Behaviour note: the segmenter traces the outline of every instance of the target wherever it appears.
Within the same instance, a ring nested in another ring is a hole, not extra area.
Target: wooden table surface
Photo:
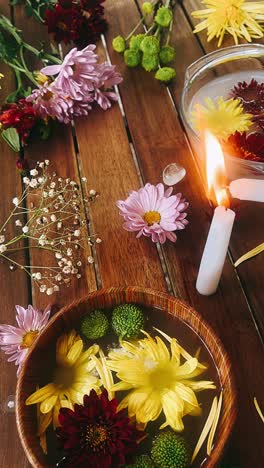
[[[87,189],[95,188],[101,195],[89,209],[89,232],[98,234],[104,242],[92,248],[97,261],[88,267],[82,279],[52,297],[52,301],[57,308],[97,288],[124,285],[138,285],[169,292],[193,305],[219,335],[231,359],[238,390],[238,416],[232,436],[220,466],[228,468],[248,467],[261,468],[264,462],[264,427],[253,405],[253,396],[257,397],[260,406],[264,408],[264,376],[262,335],[264,330],[263,254],[234,269],[233,260],[263,241],[264,221],[264,205],[251,202],[236,203],[239,213],[232,236],[229,253],[217,293],[210,297],[202,297],[195,289],[196,278],[212,214],[203,183],[183,130],[179,113],[179,102],[186,68],[191,62],[215,48],[215,42],[207,44],[205,33],[195,37],[192,32],[194,21],[190,15],[191,10],[200,8],[200,1],[186,0],[176,5],[173,38],[177,51],[175,63],[177,77],[169,88],[159,84],[150,73],[126,68],[121,57],[112,50],[111,39],[119,33],[126,35],[139,18],[141,1],[127,0],[106,0],[105,7],[109,28],[104,41],[98,45],[102,57],[108,53],[112,63],[116,64],[125,79],[119,88],[122,106],[115,104],[109,111],[95,110],[87,117],[74,122],[74,130],[69,126],[62,126],[48,142],[32,145],[26,149],[26,156],[31,160],[50,159],[55,170],[62,176],[71,176],[77,181],[84,176],[88,177]],[[168,243],[158,250],[147,238],[136,239],[134,235],[123,230],[121,218],[116,207],[116,200],[125,199],[130,189],[137,189],[145,182],[157,183],[161,181],[164,166],[176,161],[186,168],[187,175],[176,187],[190,202],[189,217],[190,223],[185,231],[179,232],[177,244]],[[0,429],[0,468],[29,467],[17,435],[14,415],[6,412],[7,397],[15,393],[16,371],[1,352],[0,406],[1,410]],[[1,323],[14,324],[15,304],[26,306],[30,303],[43,308],[51,298],[39,293],[38,289],[29,283],[23,272],[11,272],[0,263]],[[7,215],[13,198],[21,188],[21,180],[15,166],[15,156],[1,139],[0,153],[1,157],[0,184],[2,190],[1,219]],[[0,12],[10,17],[19,28],[23,29],[25,38],[37,44],[40,39],[47,39],[46,28],[26,18],[22,6],[11,11],[6,0],[0,0]],[[9,70],[1,65],[1,70],[5,75],[1,92],[1,100],[14,89],[14,78]],[[30,261],[34,264],[42,261],[40,253],[30,252]],[[231,45],[227,37],[223,45]]]

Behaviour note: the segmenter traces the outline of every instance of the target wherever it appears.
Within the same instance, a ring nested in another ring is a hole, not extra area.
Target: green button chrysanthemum
[[[150,2],[144,2],[142,6],[142,9],[145,14],[149,14],[153,12],[153,4]]]
[[[155,54],[159,53],[160,47],[159,40],[154,36],[146,36],[142,41],[140,45],[140,49],[143,53],[150,54]]]
[[[162,67],[156,72],[155,77],[158,80],[162,82],[167,83],[171,81],[176,75],[176,73],[174,69],[170,67]]]
[[[144,52],[141,64],[144,69],[149,72],[157,69],[159,64],[159,58],[158,54],[145,54]]]
[[[131,50],[132,49],[139,50],[140,48],[141,43],[143,40],[145,36],[144,34],[140,34],[136,35],[133,35],[130,40],[129,45]]]
[[[115,37],[112,42],[113,49],[117,52],[120,53],[124,52],[126,47],[125,40],[120,34],[119,36]]]
[[[163,6],[159,8],[155,17],[155,22],[159,25],[163,27],[169,27],[173,17],[172,11],[168,8],[164,6]]]
[[[169,46],[163,46],[160,51],[159,57],[162,65],[166,65],[170,63],[174,60],[175,56],[175,50],[173,47]]]
[[[132,68],[137,66],[140,64],[141,60],[141,55],[139,51],[132,49],[127,49],[124,53],[124,60],[127,66],[132,67]]]

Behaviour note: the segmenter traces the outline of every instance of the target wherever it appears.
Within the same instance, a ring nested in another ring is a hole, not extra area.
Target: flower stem
[[[42,62],[44,58],[44,61],[45,59],[56,64],[61,64],[62,62],[62,60],[57,57],[54,56],[49,54],[45,54],[45,56],[43,57]]]
[[[137,30],[144,21],[146,17],[144,15],[140,20],[135,27],[125,39],[125,41],[128,41],[130,38]]]

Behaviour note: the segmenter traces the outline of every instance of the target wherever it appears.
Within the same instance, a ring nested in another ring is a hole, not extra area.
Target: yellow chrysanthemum
[[[234,99],[224,100],[223,97],[218,97],[215,101],[208,97],[205,100],[205,106],[199,104],[195,104],[191,113],[192,121],[194,128],[200,132],[204,132],[205,130],[209,130],[218,137],[225,139],[237,131],[240,132],[247,131],[252,124],[252,115],[244,112],[240,99]]]
[[[196,34],[207,28],[207,39],[209,43],[214,37],[218,38],[218,47],[221,46],[225,33],[228,33],[232,35],[236,44],[238,44],[238,38],[244,38],[249,42],[251,42],[252,38],[262,38],[264,29],[263,27],[264,19],[264,1],[249,2],[242,0],[203,0],[202,3],[208,8],[192,12],[192,15],[196,18],[205,18],[202,22],[197,25],[194,31]]]
[[[177,431],[182,431],[184,427],[182,419],[186,414],[200,414],[200,408],[194,391],[216,388],[212,381],[195,381],[194,378],[205,371],[206,367],[199,363],[197,358],[191,356],[173,339],[167,337],[170,341],[170,350],[160,337],[151,338],[147,333],[143,332],[147,337],[135,343],[121,341],[121,349],[116,349],[109,353],[109,360],[107,364],[111,370],[115,371],[120,381],[111,388],[116,391],[131,390],[120,403],[119,409],[128,408],[129,417],[136,417],[137,422],[145,425],[150,421],[156,420],[163,410],[166,419],[160,428],[170,426]]]
[[[77,403],[82,404],[84,395],[89,393],[92,388],[99,392],[101,382],[96,376],[91,373],[96,366],[96,361],[93,359],[99,350],[99,346],[95,345],[83,352],[83,342],[79,335],[74,330],[69,333],[65,333],[57,340],[56,349],[56,357],[57,367],[54,373],[54,381],[39,389],[30,396],[26,401],[26,405],[39,404],[39,429],[39,436],[43,435],[52,420],[54,427],[58,426],[58,415],[61,407],[68,407],[73,409],[73,404]]]

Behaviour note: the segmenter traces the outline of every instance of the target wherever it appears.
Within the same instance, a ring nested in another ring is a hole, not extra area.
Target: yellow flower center
[[[160,390],[164,389],[169,388],[174,381],[173,377],[174,373],[174,369],[173,364],[169,363],[161,367],[160,364],[154,371],[150,373],[149,378],[150,385],[153,389]]]
[[[229,5],[226,10],[226,14],[228,21],[240,21],[241,19],[241,10],[237,5],[233,3],[234,4]]]
[[[85,436],[85,441],[88,446],[93,448],[95,451],[104,447],[105,443],[109,437],[109,432],[107,428],[105,426],[89,424],[86,429]]]
[[[161,219],[160,213],[156,211],[149,211],[145,213],[143,217],[144,221],[150,226],[156,223],[159,223]]]
[[[22,345],[20,345],[24,348],[30,348],[31,346],[35,340],[39,333],[39,331],[37,330],[32,331],[32,330],[28,332],[23,336],[22,343]]]
[[[62,367],[62,366],[55,369],[54,378],[54,383],[64,389],[66,389],[70,388],[73,384],[75,380],[75,376],[74,367]]]

